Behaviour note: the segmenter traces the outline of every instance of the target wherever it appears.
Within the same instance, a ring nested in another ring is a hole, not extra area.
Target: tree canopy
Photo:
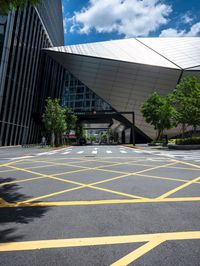
[[[0,14],[5,15],[9,13],[7,12],[17,9],[18,7],[20,8],[24,8],[29,4],[34,6],[35,5],[39,4],[42,1],[40,0],[0,0]]]
[[[66,133],[69,134],[71,129],[75,128],[77,120],[77,116],[76,116],[71,108],[66,107],[64,108],[65,112],[66,128]]]
[[[63,108],[59,105],[59,101],[58,99],[54,99],[48,98],[47,101],[45,108],[44,114],[43,115],[43,119],[44,125],[47,131],[51,133],[51,145],[54,146],[55,144],[55,134],[60,134],[64,133],[67,128],[65,112],[65,109]]]
[[[155,92],[151,94],[144,104],[142,105],[141,110],[142,113],[145,118],[147,123],[149,123],[154,126],[154,129],[157,130],[157,139],[160,139],[162,135],[164,130],[172,128],[175,124],[174,117],[174,109],[170,104],[168,98],[164,98]]]
[[[177,123],[181,125],[182,125],[182,129],[183,137],[187,126],[193,126],[194,130],[196,130],[196,127],[200,125],[200,84],[195,76],[188,76],[184,78],[183,78],[181,82],[177,85],[175,90],[169,96],[171,104],[175,109],[176,115],[175,113]]]

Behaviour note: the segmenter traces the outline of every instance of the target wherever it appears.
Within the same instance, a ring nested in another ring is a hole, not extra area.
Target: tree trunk
[[[162,131],[161,129],[158,129],[157,138],[156,139],[157,141],[160,140],[161,135]]]
[[[185,138],[185,134],[186,126],[185,124],[182,124],[182,138]]]
[[[193,131],[194,137],[196,135],[197,131],[197,125],[194,125],[193,127]]]
[[[60,146],[60,133],[56,133],[56,146]]]
[[[52,130],[51,135],[51,146],[53,146],[54,148],[55,144],[55,134]]]

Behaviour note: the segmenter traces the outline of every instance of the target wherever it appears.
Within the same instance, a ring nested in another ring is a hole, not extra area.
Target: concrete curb
[[[180,145],[172,144],[168,144],[168,148],[170,149],[179,150],[196,150],[200,149],[200,145]]]

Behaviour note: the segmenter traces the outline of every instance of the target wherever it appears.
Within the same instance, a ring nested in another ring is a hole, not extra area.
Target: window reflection
[[[62,100],[62,105],[68,107],[72,108],[75,111],[89,111],[98,110],[96,111],[112,110],[111,106],[98,96],[80,81],[73,76],[73,75],[68,72],[66,74],[64,85],[65,84],[64,96]]]

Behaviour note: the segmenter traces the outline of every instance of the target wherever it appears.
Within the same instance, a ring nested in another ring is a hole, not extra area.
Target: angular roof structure
[[[117,60],[135,63],[146,64],[150,64],[156,66],[160,66],[172,68],[186,69],[194,67],[200,66],[200,38],[196,37],[185,37],[183,38],[135,38],[100,42],[66,46],[49,48],[51,50],[66,53],[82,55],[87,56],[99,57],[108,59]]]
[[[165,95],[174,89],[183,75],[194,74],[200,75],[200,38],[196,37],[186,38],[134,38],[76,45],[49,48],[45,50],[52,58],[58,62],[89,88],[111,105],[115,109],[119,111],[134,111],[136,115],[136,126],[147,135],[152,138],[156,136],[153,128],[146,123],[140,111],[141,105],[152,92],[156,91],[163,95]],[[171,134],[177,134],[177,130],[173,130]]]

